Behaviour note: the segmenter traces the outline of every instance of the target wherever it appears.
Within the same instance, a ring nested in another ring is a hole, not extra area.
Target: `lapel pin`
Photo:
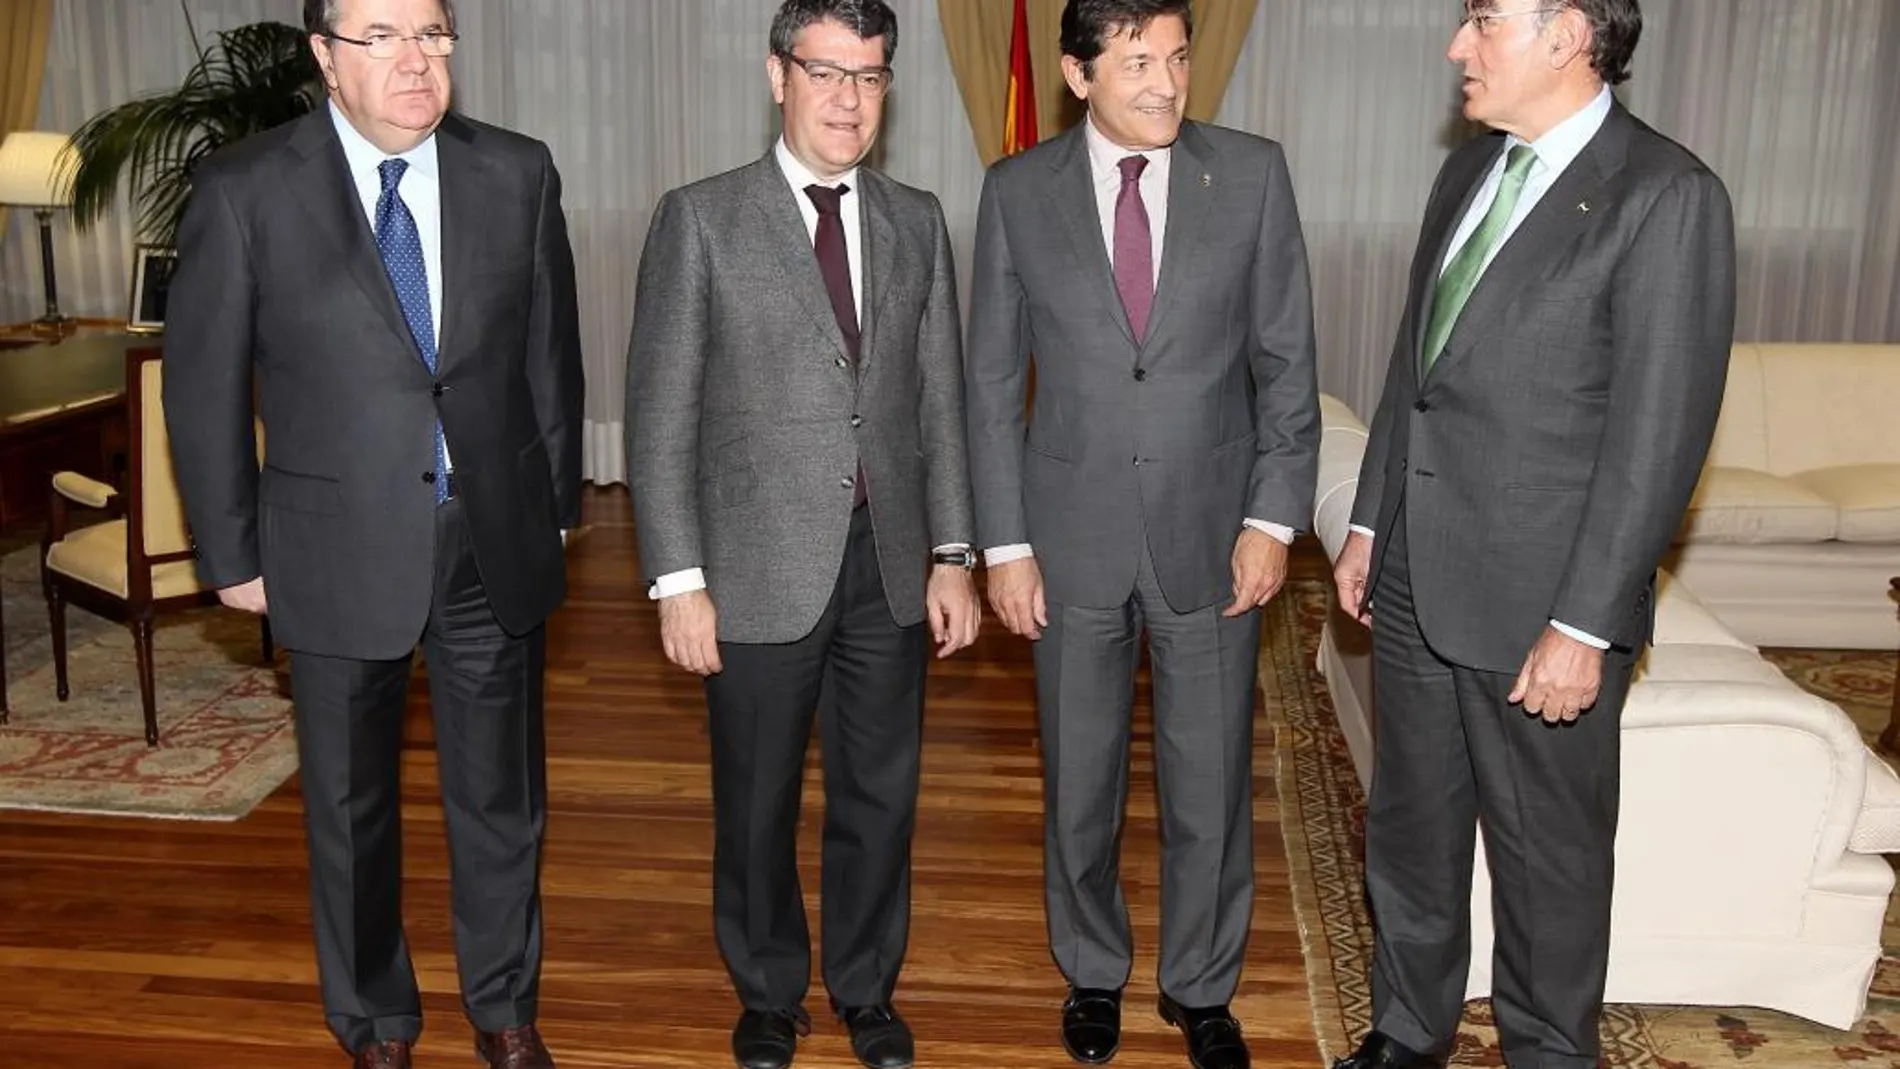
[[[1579,202],[1577,207],[1580,212],[1587,213],[1591,210],[1588,201]]]
[[[1210,188],[1212,183],[1211,175],[1204,173],[1200,177],[1200,182],[1203,188]]]

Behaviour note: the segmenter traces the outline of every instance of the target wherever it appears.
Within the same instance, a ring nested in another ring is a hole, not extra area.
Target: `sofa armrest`
[[[1321,394],[1322,433],[1319,451],[1313,530],[1330,559],[1337,559],[1347,534],[1362,460],[1367,442],[1367,429],[1344,403],[1328,395]]]

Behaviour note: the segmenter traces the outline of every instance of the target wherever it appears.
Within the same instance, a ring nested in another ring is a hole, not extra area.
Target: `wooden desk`
[[[79,333],[57,342],[0,351],[0,532],[19,534],[45,521],[52,473],[70,470],[119,486],[127,444],[124,398],[125,353],[128,348],[160,344],[156,337],[118,333]]]

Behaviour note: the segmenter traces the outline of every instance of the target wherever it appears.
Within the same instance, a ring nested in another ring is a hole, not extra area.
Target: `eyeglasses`
[[[853,81],[861,92],[868,96],[879,97],[890,88],[894,75],[892,68],[883,66],[857,69],[849,69],[825,61],[807,60],[788,53],[779,53],[782,58],[800,67],[814,88],[824,93],[841,89],[847,80]]]
[[[1503,19],[1520,15],[1533,14],[1548,14],[1563,10],[1563,7],[1540,7],[1520,11],[1508,12],[1479,12],[1467,10],[1460,18],[1459,27],[1469,23],[1481,34],[1488,34],[1493,24]]]
[[[449,31],[429,30],[413,35],[401,35],[389,33],[373,33],[363,39],[356,39],[332,33],[324,35],[331,40],[363,47],[370,58],[384,60],[395,58],[401,51],[404,44],[410,41],[416,42],[425,56],[436,58],[446,57],[452,53],[459,35]]]

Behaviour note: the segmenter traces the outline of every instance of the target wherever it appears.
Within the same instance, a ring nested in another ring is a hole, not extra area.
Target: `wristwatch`
[[[965,547],[958,549],[947,549],[933,551],[932,560],[934,564],[955,566],[970,570],[974,569],[976,562],[976,556],[973,548]]]

